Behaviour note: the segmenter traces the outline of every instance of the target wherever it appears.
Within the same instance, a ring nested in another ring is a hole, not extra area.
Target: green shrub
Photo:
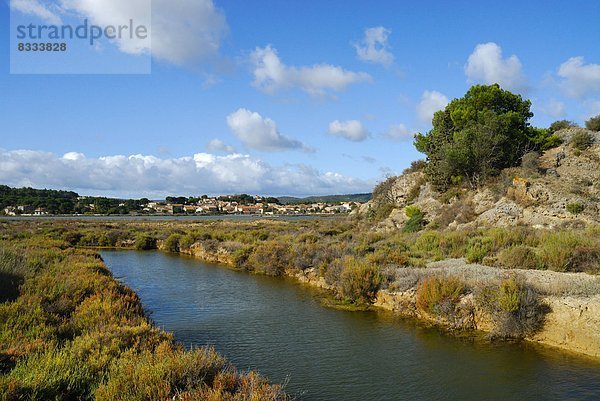
[[[288,244],[273,240],[262,243],[255,247],[247,260],[246,268],[253,271],[273,276],[281,276],[286,272],[284,271],[292,266],[292,262],[291,260],[293,255]]]
[[[168,236],[164,242],[163,247],[166,251],[175,253],[179,252],[180,248],[180,245],[181,235],[173,233]]]
[[[565,120],[559,120],[554,122],[550,125],[549,130],[552,134],[560,130],[565,129],[577,127],[577,124],[571,121]]]
[[[389,203],[380,204],[369,210],[369,219],[374,222],[379,222],[385,220],[390,215],[394,208],[394,205]]]
[[[532,335],[543,327],[545,316],[549,311],[548,307],[542,303],[537,293],[531,288],[519,282],[514,276],[500,282],[498,286],[479,288],[476,293],[475,300],[477,305],[489,313],[492,320],[493,328],[490,336],[494,338],[509,338],[520,339]]]
[[[138,250],[149,250],[156,249],[157,247],[157,242],[156,238],[144,234],[137,237],[135,244],[135,248]]]
[[[181,237],[179,241],[179,248],[182,249],[189,249],[196,241],[195,237],[191,234],[186,234]]]
[[[459,301],[461,296],[465,290],[465,286],[458,278],[453,277],[430,276],[420,281],[417,287],[416,300],[417,307],[421,310],[432,314],[443,315],[447,315],[449,310],[453,310],[455,306]]]
[[[586,124],[586,128],[592,131],[600,131],[600,115],[596,115],[598,116],[593,117],[586,121],[585,126]]]
[[[340,275],[340,285],[339,289],[341,297],[348,302],[356,304],[367,304],[372,303],[375,298],[381,282],[381,276],[377,267],[374,265],[349,257],[344,260],[343,269]]]
[[[468,241],[468,243],[465,255],[467,262],[472,263],[482,263],[483,259],[492,251],[493,245],[492,239],[488,237],[474,237]]]
[[[425,225],[424,215],[422,211],[416,206],[407,206],[405,209],[405,214],[409,219],[404,225],[402,231],[407,233],[420,231]]]
[[[539,269],[543,266],[540,258],[534,250],[529,247],[522,245],[516,245],[505,249],[500,252],[497,257],[497,261],[502,267],[510,269]]]
[[[590,133],[584,130],[581,130],[575,133],[571,139],[571,146],[575,149],[581,151],[585,150],[591,146],[593,142],[593,139]]]
[[[566,207],[567,211],[571,213],[576,215],[582,213],[585,208],[586,207],[582,204],[577,202],[573,202],[566,205]]]

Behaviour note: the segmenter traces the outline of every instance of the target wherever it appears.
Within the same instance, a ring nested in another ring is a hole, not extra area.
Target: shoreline
[[[563,351],[596,361],[600,361],[600,294],[591,297],[579,296],[542,296],[542,301],[551,308],[546,316],[544,326],[532,336],[528,336],[522,340]],[[301,284],[325,291],[331,298],[331,303],[327,302],[322,306],[351,311],[366,311],[377,309],[388,311],[402,318],[413,318],[420,322],[440,328],[450,335],[458,333],[471,333],[475,335],[479,332],[487,336],[491,333],[492,328],[489,316],[482,310],[474,307],[473,326],[468,328],[455,326],[446,320],[421,311],[416,306],[416,290],[399,291],[379,290],[372,305],[358,306],[336,301],[333,287],[327,284],[324,278],[315,273],[314,269],[308,269],[308,272],[286,271],[282,278],[291,279]],[[223,252],[208,252],[203,249],[199,252],[192,249],[176,252],[224,268],[245,271],[235,267],[230,255]],[[460,300],[472,308],[472,294],[467,294]],[[569,273],[545,272],[551,274],[564,275]],[[527,274],[528,270],[521,270],[516,273]],[[248,273],[264,275],[261,271]],[[160,252],[165,252],[159,247]]]

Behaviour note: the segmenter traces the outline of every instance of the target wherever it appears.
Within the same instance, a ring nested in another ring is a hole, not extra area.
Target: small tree
[[[593,117],[588,120],[587,120],[585,124],[587,129],[594,131],[600,131],[600,115],[596,115],[598,116]]]
[[[531,102],[495,85],[474,85],[464,96],[449,103],[444,110],[436,112],[433,119],[433,129],[426,134],[416,134],[415,139],[416,149],[427,155],[427,163],[426,173],[431,183],[438,189],[445,190],[451,185],[451,178],[460,176],[473,187],[477,187],[490,176],[497,175],[501,169],[518,165],[522,156],[529,151],[541,149],[553,145],[555,140],[548,140],[551,135],[549,131],[530,127],[528,121],[534,115],[530,110]]]

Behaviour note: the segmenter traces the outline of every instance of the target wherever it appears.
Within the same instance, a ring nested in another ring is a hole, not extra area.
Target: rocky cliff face
[[[600,224],[600,132],[588,131],[594,140],[593,146],[583,151],[576,150],[568,144],[577,129],[567,129],[557,133],[565,141],[563,145],[545,152],[538,160],[539,165],[535,168],[517,168],[504,170],[496,182],[477,190],[457,190],[443,194],[437,193],[424,179],[423,173],[415,172],[401,175],[390,185],[389,194],[386,198],[391,200],[395,208],[387,219],[379,224],[378,230],[394,230],[400,228],[408,220],[403,209],[410,204],[419,207],[429,222],[437,222],[437,227],[464,228],[480,226],[503,226],[526,225],[538,228],[552,228],[562,226],[578,226],[590,224]],[[359,213],[365,213],[382,200],[374,199],[360,209]]]

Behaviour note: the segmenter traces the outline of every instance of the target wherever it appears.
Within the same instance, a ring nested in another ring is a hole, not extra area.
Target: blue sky
[[[105,24],[114,16],[106,10],[125,2],[104,0],[91,5],[85,0],[11,0],[0,0],[0,50],[4,55],[0,73],[0,182],[9,185],[72,189],[84,194],[158,197],[169,194],[193,195],[244,192],[277,195],[302,195],[365,192],[388,174],[397,174],[421,156],[412,146],[412,134],[430,129],[430,115],[454,98],[462,96],[473,83],[497,83],[533,101],[533,125],[544,127],[561,118],[581,123],[600,112],[600,25],[600,1],[514,1],[492,2],[456,1],[267,1],[153,0],[152,5],[152,46],[131,51],[124,44],[103,40],[101,50],[90,48],[90,57],[104,57],[131,65],[152,54],[151,74],[10,74],[10,53],[12,57],[10,14],[39,23],[65,22],[74,16]],[[131,0],[130,7],[118,15],[140,19],[136,6],[147,8],[149,0]],[[36,66],[49,67],[39,55]]]

